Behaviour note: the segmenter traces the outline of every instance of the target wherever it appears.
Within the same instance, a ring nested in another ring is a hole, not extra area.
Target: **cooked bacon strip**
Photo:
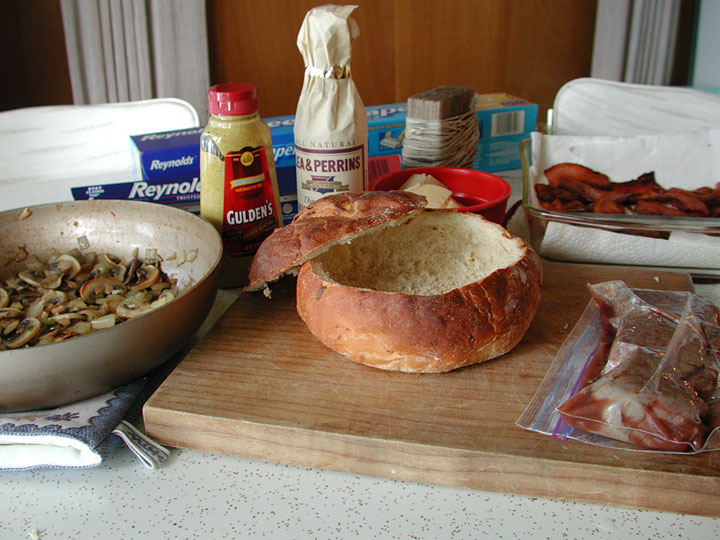
[[[591,184],[579,179],[567,178],[562,178],[558,186],[551,186],[557,189],[562,189],[575,195],[575,199],[587,204],[592,204],[605,195],[607,191],[597,188]]]
[[[685,212],[690,215],[696,215],[702,217],[707,217],[709,214],[708,206],[696,193],[678,188],[669,188],[664,194],[665,196],[670,198],[669,204],[680,210]]]
[[[588,212],[592,210],[592,205],[584,204],[580,201],[569,201],[564,203],[563,203],[561,207],[561,211],[566,212]]]
[[[535,186],[537,196],[540,203],[545,209],[557,211],[574,212],[590,212],[606,214],[629,214],[692,217],[720,217],[720,182],[713,188],[707,187],[691,190],[676,188],[664,189],[656,181],[654,172],[644,173],[635,179],[624,182],[613,182],[605,175],[582,165],[571,163],[560,163],[544,171],[549,184],[539,184]]]
[[[712,212],[716,208],[720,207],[720,190],[709,188],[711,187],[702,187],[693,191],[692,193],[707,206],[708,210]]]
[[[624,182],[614,182],[611,186],[611,191],[621,193],[628,195],[628,201],[637,200],[633,198],[645,195],[664,192],[663,188],[656,182],[654,172],[645,173],[635,179]]]
[[[686,216],[687,214],[682,211],[662,203],[663,202],[659,202],[648,200],[641,200],[634,206],[634,214],[645,215],[681,216]]]
[[[564,162],[557,164],[544,171],[544,173],[550,186],[560,186],[563,179],[572,179],[580,181],[590,185],[598,189],[609,189],[611,184],[610,178],[606,175],[592,170],[587,167],[577,164]]]
[[[629,213],[628,208],[622,204],[630,197],[630,193],[625,193],[613,191],[610,191],[595,202],[593,209],[594,213],[621,214]]]
[[[545,202],[551,202],[554,200],[558,200],[561,202],[569,202],[578,200],[578,194],[560,187],[554,187],[544,184],[539,184],[536,191],[540,201]]]

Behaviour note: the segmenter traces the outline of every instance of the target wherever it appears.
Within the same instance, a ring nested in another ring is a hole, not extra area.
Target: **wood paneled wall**
[[[590,74],[596,0],[358,0],[359,9],[354,13],[361,33],[353,48],[352,73],[366,106],[406,101],[409,95],[443,85],[466,85],[482,93],[505,91],[539,103],[542,120],[558,89],[567,81]],[[265,116],[294,114],[302,83],[304,67],[295,39],[306,11],[322,2],[315,0],[206,0],[212,83],[242,79],[260,84],[261,113]],[[0,52],[6,75],[0,83],[0,110],[27,106],[72,103],[59,0],[0,0]]]
[[[352,73],[365,105],[373,105],[407,101],[409,95],[443,85],[465,85],[484,93],[504,91],[533,101],[540,106],[542,119],[556,92],[566,81],[590,74],[596,4],[596,0],[357,0],[359,7],[353,15],[360,27],[360,35],[353,46]],[[207,0],[212,83],[234,80],[247,80],[259,84],[262,116],[294,114],[303,79],[304,65],[296,44],[297,34],[306,11],[321,2],[306,0]]]
[[[4,74],[0,78],[0,111],[31,106],[66,104],[72,103],[72,93],[66,53],[62,20],[59,0],[0,0],[0,65]]]

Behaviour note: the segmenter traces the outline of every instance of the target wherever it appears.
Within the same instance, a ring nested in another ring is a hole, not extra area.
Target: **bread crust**
[[[523,239],[507,236],[507,242],[518,242],[522,251],[521,257],[512,265],[495,271],[481,280],[438,295],[424,296],[355,288],[324,279],[318,261],[309,261],[302,266],[297,280],[297,311],[315,337],[329,348],[359,363],[387,370],[421,373],[439,373],[492,359],[508,352],[518,344],[531,324],[540,302],[542,275],[542,267],[539,257]]]
[[[302,209],[287,226],[275,230],[260,246],[251,263],[246,291],[260,290],[271,282],[294,270],[309,259],[316,256],[337,242],[346,241],[364,233],[395,222],[403,222],[422,210],[428,204],[424,197],[411,193],[399,191],[344,193],[327,196]]]

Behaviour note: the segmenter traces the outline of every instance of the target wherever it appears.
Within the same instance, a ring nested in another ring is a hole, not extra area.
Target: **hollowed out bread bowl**
[[[475,214],[438,210],[422,210],[411,217],[355,236],[351,242],[333,242],[302,265],[297,279],[297,311],[315,337],[328,347],[356,362],[383,369],[419,373],[439,373],[496,358],[516,346],[527,330],[539,306],[542,269],[538,256],[523,240],[512,236],[503,228]]]

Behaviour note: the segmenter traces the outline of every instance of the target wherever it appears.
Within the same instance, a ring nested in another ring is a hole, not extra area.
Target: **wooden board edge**
[[[464,450],[401,441],[383,440],[299,428],[291,426],[265,425],[206,417],[186,412],[173,411],[173,423],[162,422],[167,416],[162,409],[148,407],[144,410],[146,430],[149,436],[165,445],[270,462],[442,486],[578,502],[715,517],[720,517],[720,486],[714,478],[685,476],[675,473],[628,469],[619,481],[617,468],[583,463],[564,462]]]

